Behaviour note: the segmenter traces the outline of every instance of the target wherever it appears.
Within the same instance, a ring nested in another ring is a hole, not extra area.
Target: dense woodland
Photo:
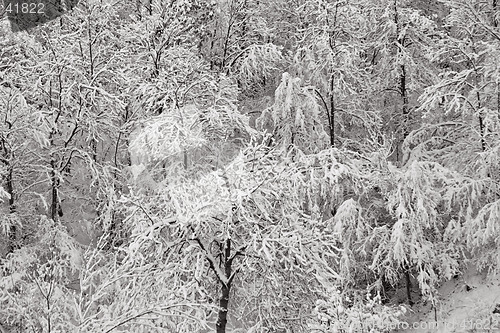
[[[3,14],[0,30],[0,331],[37,333],[74,332],[281,332],[386,332],[418,301],[440,306],[439,284],[460,274],[468,263],[495,276],[500,266],[500,6],[496,0],[199,0],[139,1],[82,0],[72,11],[37,28],[16,32]]]

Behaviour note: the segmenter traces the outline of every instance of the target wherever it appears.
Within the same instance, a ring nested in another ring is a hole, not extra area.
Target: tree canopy
[[[2,7],[0,31],[0,331],[19,332],[319,332],[388,332],[417,301],[440,305],[439,285],[459,274],[470,263],[494,276],[500,266],[500,34],[498,1],[459,0],[421,1],[391,0],[328,1],[322,0],[112,1],[83,0],[57,18],[21,30],[12,19],[12,6]],[[404,290],[405,297],[398,299],[397,291]]]

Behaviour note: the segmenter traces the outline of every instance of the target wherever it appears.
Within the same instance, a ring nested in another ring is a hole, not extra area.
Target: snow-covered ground
[[[462,275],[445,283],[439,288],[440,298],[440,303],[434,310],[430,304],[421,303],[414,306],[408,313],[398,332],[413,332],[417,333],[434,332],[500,332],[500,276],[492,277],[487,277],[486,272],[479,273],[471,267]]]

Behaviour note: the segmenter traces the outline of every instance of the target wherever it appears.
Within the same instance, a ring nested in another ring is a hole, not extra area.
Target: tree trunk
[[[221,292],[221,297],[219,301],[219,306],[220,308],[218,314],[218,318],[216,326],[216,332],[219,333],[225,333],[226,331],[227,321],[228,307],[230,291],[230,286],[224,286],[223,284]]]
[[[483,116],[480,113],[479,118],[480,135],[481,137],[481,150],[484,152],[486,149],[486,143],[484,135],[485,135],[484,124]]]
[[[407,127],[406,120],[407,122],[408,104],[407,105],[408,100],[406,88],[406,69],[404,64],[401,64],[399,77],[398,90],[403,104],[402,107],[402,123],[400,124],[401,128],[402,135],[398,139],[397,146],[395,151],[396,155],[396,160],[399,166],[403,165],[405,161],[403,156],[402,147],[407,134]],[[400,37],[399,17],[397,0],[394,0],[393,6],[394,14],[394,22],[396,26],[396,40],[394,44],[395,46],[395,54],[397,58],[400,52],[400,51],[404,46],[404,36]]]
[[[10,196],[9,201],[9,212],[12,216],[16,211],[15,202],[15,198],[13,184],[13,171],[12,166],[9,166],[6,182],[6,189]],[[9,243],[7,253],[12,253],[16,249],[17,231],[17,225],[11,224],[8,235]],[[11,219],[11,223],[13,222]]]
[[[481,148],[483,152],[486,150],[485,130],[483,115],[481,109],[482,106],[481,99],[479,91],[475,94],[477,95],[479,114],[479,125],[481,140]]]
[[[496,17],[497,11],[497,0],[493,0],[492,4],[493,10],[493,25],[495,28],[498,27],[498,21]]]
[[[11,161],[13,155],[9,148],[7,147],[7,143],[2,139],[1,145],[3,152],[3,156],[2,160],[7,168],[7,174],[5,180],[6,191],[9,195],[9,215],[15,214],[16,210],[15,203],[15,198],[13,182],[13,167]],[[8,231],[8,239],[7,254],[12,253],[16,248],[17,232],[17,228],[15,224],[11,224]],[[8,122],[9,128],[11,128],[11,124]],[[13,222],[11,218],[11,223]]]
[[[227,284],[221,282],[221,295],[219,301],[219,307],[218,317],[216,325],[216,333],[225,333],[226,331],[229,299],[231,287],[232,259],[230,259],[231,251],[231,242],[229,238],[226,241],[225,251],[223,261],[224,271],[225,275],[228,280]]]
[[[97,163],[97,143],[96,139],[92,138],[90,142],[90,146],[92,153],[92,160],[95,162],[93,163]]]
[[[335,147],[335,111],[336,113],[335,107],[334,80],[335,78],[333,72],[330,76],[329,98],[330,108],[329,116],[328,121],[329,119],[330,143],[331,147]],[[331,52],[334,57],[336,53],[336,37],[334,32],[329,32],[329,47]],[[331,24],[328,19],[329,14],[327,10],[327,24],[335,29],[337,28],[338,3],[335,6],[334,18]]]
[[[335,110],[334,89],[334,76],[332,75],[330,79],[330,110],[329,117],[330,143],[331,147],[335,147]]]
[[[402,123],[402,138],[396,152],[398,164],[403,165],[407,162],[402,150],[404,141],[409,134],[408,122],[409,110],[409,100],[407,86],[407,74],[405,64],[400,64],[399,90],[403,105],[402,106],[402,114],[403,118]],[[397,27],[396,31],[397,37],[396,54],[398,54],[400,49],[401,48],[405,47],[405,36],[400,37],[398,9],[397,0],[394,0],[394,21]],[[413,303],[411,296],[410,264],[404,266],[404,270],[406,286],[407,300],[409,305],[412,307]]]
[[[411,289],[412,287],[410,277],[410,272],[408,266],[405,271],[406,289],[408,305],[413,306],[414,302],[412,301],[411,294]]]
[[[59,217],[63,215],[62,210],[59,203],[58,190],[60,181],[56,172],[56,163],[53,156],[50,163],[51,165],[51,207],[50,217],[55,222],[59,221]]]

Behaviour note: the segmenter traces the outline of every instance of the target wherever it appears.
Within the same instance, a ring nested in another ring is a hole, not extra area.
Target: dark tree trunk
[[[224,286],[223,284],[221,292],[221,297],[219,301],[219,305],[220,309],[219,308],[218,318],[216,326],[216,332],[219,333],[224,333],[226,332],[227,320],[228,309],[230,290],[230,286]]]
[[[333,72],[330,76],[329,99],[329,106],[330,110],[328,116],[330,136],[330,143],[331,147],[335,147],[335,115],[336,111],[335,106],[335,97],[334,90],[335,78]],[[335,32],[329,32],[329,47],[332,55],[336,55],[336,37]],[[333,20],[331,24],[327,18],[327,24],[332,26],[335,30],[337,26],[338,2],[335,6],[335,10]]]
[[[335,110],[334,89],[334,76],[332,75],[330,79],[330,110],[329,115],[330,145],[335,148]]]
[[[479,113],[479,122],[481,141],[481,148],[483,152],[486,150],[485,131],[484,121],[482,111],[480,110],[482,106],[481,99],[479,91],[476,93],[477,97]]]
[[[402,114],[403,118],[401,126],[402,126],[402,138],[400,142],[400,147],[398,147],[398,160],[404,165],[406,161],[403,154],[403,144],[409,133],[408,119],[409,115],[409,103],[407,87],[406,79],[407,81],[406,68],[404,64],[400,66],[401,71],[400,80],[400,94],[403,105],[402,106]]]
[[[2,161],[7,168],[7,172],[6,176],[5,181],[6,190],[9,195],[9,213],[11,216],[16,213],[15,198],[14,188],[13,181],[13,167],[11,161],[13,155],[4,139],[0,144],[3,151],[3,156]],[[11,224],[8,231],[8,239],[7,254],[12,252],[16,249],[17,233],[17,225]],[[9,129],[11,129],[11,123],[7,122]],[[12,219],[10,222],[13,223]]]
[[[497,116],[499,120],[500,118],[500,83],[497,83]]]
[[[407,87],[406,82],[407,77],[406,73],[406,69],[405,65],[401,65],[401,72],[400,83],[401,95],[403,103],[403,105],[402,112],[405,117],[404,122],[404,130],[403,134],[405,138],[409,133],[408,132],[407,121],[407,117],[409,113],[409,103]]]
[[[54,222],[58,221],[63,214],[62,209],[60,206],[59,201],[58,190],[60,181],[56,172],[56,163],[53,157],[52,157],[50,162],[51,166],[51,210],[50,214],[51,218]]]
[[[6,182],[6,189],[10,196],[9,201],[9,211],[11,215],[15,214],[16,210],[15,203],[15,198],[13,184],[13,170],[10,165],[8,172]],[[8,237],[9,239],[9,243],[7,253],[11,253],[17,248],[16,244],[17,238],[17,226],[12,224],[9,229]]]
[[[402,165],[406,162],[403,156],[403,152],[402,150],[404,141],[409,134],[409,101],[407,85],[407,74],[405,64],[400,64],[399,91],[402,101],[402,114],[403,118],[402,123],[402,138],[396,153],[397,155],[398,164]],[[405,47],[405,36],[400,37],[398,9],[397,0],[394,0],[394,21],[397,27],[396,32],[397,36],[396,55],[400,52],[399,50]],[[409,305],[412,306],[413,302],[411,298],[411,291],[410,268],[411,270],[410,264],[404,266],[404,270],[406,286],[407,300]]]
[[[231,287],[232,261],[230,257],[231,253],[231,241],[228,239],[226,242],[223,261],[224,272],[226,277],[228,280],[227,284],[222,282],[221,285],[221,295],[219,301],[219,307],[218,317],[216,325],[216,333],[225,333],[226,331],[228,310],[229,300]]]
[[[493,25],[494,27],[498,27],[498,21],[496,17],[498,8],[497,3],[498,3],[497,0],[493,0],[492,2],[493,12]]]
[[[411,294],[411,290],[412,286],[410,278],[410,272],[409,268],[406,268],[405,273],[406,286],[407,300],[409,305],[412,306],[413,306],[414,302],[412,300]]]
[[[486,143],[484,135],[485,135],[484,124],[483,116],[480,113],[479,118],[480,135],[481,137],[481,148],[483,152],[486,150]]]
[[[91,139],[90,143],[90,147],[92,152],[92,159],[96,164],[97,162],[97,144],[96,139]]]

